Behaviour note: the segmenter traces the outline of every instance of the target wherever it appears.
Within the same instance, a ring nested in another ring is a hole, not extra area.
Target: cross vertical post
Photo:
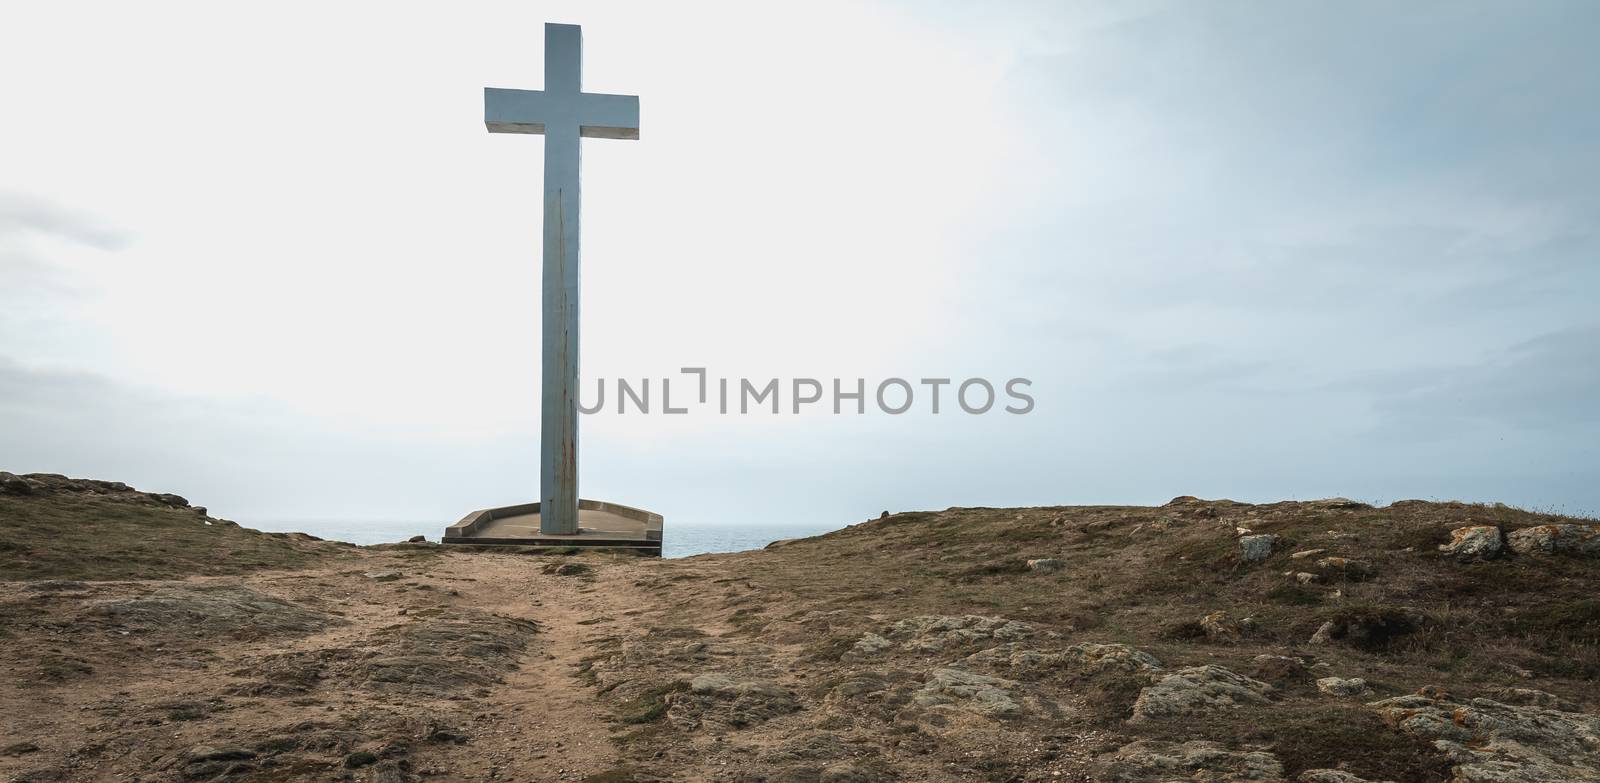
[[[638,139],[638,97],[583,93],[581,83],[581,30],[577,25],[545,24],[545,91],[534,91],[485,88],[485,124],[490,132],[543,134],[545,138],[543,219],[540,533],[547,535],[572,535],[578,533],[578,402],[580,327],[580,209],[581,137]]]

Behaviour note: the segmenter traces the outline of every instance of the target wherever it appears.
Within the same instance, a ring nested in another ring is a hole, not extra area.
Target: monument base
[[[540,532],[540,503],[533,503],[474,511],[445,530],[442,543],[563,547],[574,546],[619,548],[638,550],[639,554],[660,556],[662,547],[663,519],[661,515],[635,508],[595,500],[579,500],[579,531],[571,535],[547,535]]]

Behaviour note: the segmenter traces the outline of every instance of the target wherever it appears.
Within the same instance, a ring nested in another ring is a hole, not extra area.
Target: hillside
[[[244,531],[155,496],[86,482],[0,498],[0,717],[0,780],[455,780],[998,781],[1395,783],[1600,781],[1600,597],[1600,528],[1593,522],[1493,506],[1407,501],[1379,509],[1342,500],[1255,505],[1181,497],[1162,507],[967,508],[897,514],[760,551],[663,561],[618,555],[467,551],[420,544],[359,548]],[[115,556],[137,530],[136,570]]]

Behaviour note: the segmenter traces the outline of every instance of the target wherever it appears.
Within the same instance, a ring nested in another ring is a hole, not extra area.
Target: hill
[[[1378,509],[1341,499],[1259,505],[1181,497],[1161,507],[962,508],[897,514],[760,551],[663,561],[600,553],[567,555],[461,550],[421,544],[358,548],[206,525],[180,504],[107,489],[31,492],[0,504],[6,552],[47,552],[77,523],[112,527],[112,536],[82,545],[108,559],[74,564],[68,555],[5,556],[0,704],[10,738],[0,752],[0,774],[23,780],[456,780],[999,781],[1397,783],[1600,780],[1600,724],[1593,681],[1600,672],[1600,528],[1593,522],[1494,506],[1406,501]],[[111,556],[127,528],[154,539],[140,556],[167,569],[138,579]],[[191,545],[209,554],[162,561],[156,553]]]

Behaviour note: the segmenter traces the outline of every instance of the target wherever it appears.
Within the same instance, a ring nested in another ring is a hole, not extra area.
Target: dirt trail
[[[475,708],[483,724],[470,745],[456,747],[440,755],[436,765],[469,779],[546,780],[579,779],[617,766],[617,752],[610,739],[609,713],[594,697],[594,691],[580,679],[580,665],[592,652],[585,640],[623,625],[632,590],[627,579],[607,579],[603,589],[588,579],[540,574],[542,563],[522,558],[496,558],[473,569],[480,586],[472,591],[483,610],[536,621],[542,627],[536,645],[513,672],[486,697],[476,701]],[[634,565],[622,562],[601,565],[602,572]]]
[[[618,766],[609,712],[579,670],[598,636],[635,635],[641,593],[632,574],[659,564],[628,558],[550,558],[489,554],[461,555],[373,553],[354,562],[301,571],[149,582],[79,583],[60,591],[31,589],[24,583],[0,583],[6,645],[0,645],[0,723],[3,727],[0,779],[100,780],[152,775],[155,780],[211,779],[486,780],[577,780]],[[213,590],[232,590],[282,603],[233,630],[220,630],[181,615],[140,627],[133,618],[104,616],[104,608],[179,596],[181,600],[209,600]],[[328,625],[309,633],[263,634],[273,611],[307,611]],[[549,566],[580,560],[593,570],[575,575],[546,574]],[[206,761],[196,749],[221,750],[234,758]]]

